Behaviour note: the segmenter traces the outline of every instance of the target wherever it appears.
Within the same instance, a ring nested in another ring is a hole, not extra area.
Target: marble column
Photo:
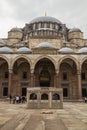
[[[49,92],[49,108],[52,108],[52,92]]]
[[[30,82],[30,87],[34,87],[34,70],[31,70],[30,79],[31,79]]]
[[[41,98],[41,93],[39,91],[37,94],[37,108],[38,108],[42,107],[40,106]]]
[[[29,108],[30,96],[30,94],[27,90],[27,108]]]
[[[8,86],[8,96],[11,95],[12,91],[12,73],[13,73],[12,69],[9,69],[9,73]]]
[[[78,88],[78,99],[82,99],[82,92],[81,79],[81,71],[79,69],[77,72],[77,76]]]
[[[59,88],[59,71],[56,71],[55,80],[55,87],[58,88]]]

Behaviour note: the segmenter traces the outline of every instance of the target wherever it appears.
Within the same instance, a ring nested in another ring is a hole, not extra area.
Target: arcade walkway
[[[32,110],[26,109],[26,104],[10,104],[7,102],[2,102],[1,100],[0,105],[0,130],[87,130],[87,104],[85,103],[78,103],[64,102],[64,109],[60,109],[56,110],[57,109],[47,110]]]

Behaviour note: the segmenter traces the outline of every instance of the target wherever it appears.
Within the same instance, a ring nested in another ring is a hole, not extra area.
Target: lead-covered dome
[[[87,53],[87,47],[82,47],[84,48],[79,49],[78,53]]]
[[[22,47],[18,49],[17,52],[26,53],[31,53],[32,52],[31,49],[30,49],[26,47]]]
[[[73,28],[68,31],[71,32],[80,32],[82,31],[78,28],[74,28],[76,27]]]
[[[43,17],[38,17],[34,19],[27,24],[25,26],[23,30],[25,35],[29,34],[30,37],[34,37],[37,38],[35,37],[40,38],[40,37],[42,38],[45,37],[43,38],[53,37],[51,38],[58,37],[62,37],[63,33],[65,36],[66,29],[67,29],[65,24],[64,24],[60,21],[57,19],[53,17],[47,16],[41,16]]]
[[[63,53],[73,53],[74,52],[71,48],[67,47],[64,47],[59,50],[58,51],[58,52]]]
[[[1,53],[4,53],[2,52],[7,53],[12,53],[14,51],[10,48],[5,46],[6,47],[1,47],[0,50]]]
[[[15,32],[22,32],[21,28],[19,28],[15,27],[10,30],[10,31]]]
[[[43,17],[38,17],[34,19],[29,23],[31,24],[41,22],[49,22],[61,24],[61,22],[57,19],[53,17],[47,16],[41,16]]]
[[[54,47],[51,43],[45,42],[43,42],[39,44],[35,47],[38,48],[48,48],[53,49]]]

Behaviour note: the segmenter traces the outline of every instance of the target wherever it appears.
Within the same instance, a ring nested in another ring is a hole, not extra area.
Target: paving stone
[[[54,120],[45,120],[45,130],[68,130],[66,126],[64,124],[61,119],[56,119]]]
[[[0,102],[0,130],[87,130],[87,104],[83,103],[76,103],[68,102],[64,102],[64,109],[28,109],[26,108],[26,104],[9,104],[9,102],[2,102],[4,101]]]

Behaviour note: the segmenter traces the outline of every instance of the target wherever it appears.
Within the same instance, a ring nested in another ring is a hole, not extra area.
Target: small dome
[[[84,48],[79,49],[78,53],[87,53],[87,47],[82,47]]]
[[[18,49],[17,52],[27,53],[31,53],[32,52],[31,49],[30,49],[26,47],[22,47]]]
[[[43,42],[41,43],[35,47],[38,48],[51,48],[51,49],[55,47],[50,43],[46,42]]]
[[[82,31],[78,28],[73,28],[68,31],[70,32],[80,32]]]
[[[67,47],[64,47],[59,50],[58,51],[58,52],[63,53],[73,53],[74,52],[71,48]]]
[[[13,28],[9,31],[18,32],[22,32],[21,28],[14,27],[16,28]]]
[[[47,16],[41,16],[43,17],[38,17],[34,19],[29,23],[31,24],[41,22],[48,22],[61,24],[61,22],[57,19],[53,17]]]
[[[1,47],[0,50],[0,52],[8,53],[12,53],[14,51],[8,47]]]

